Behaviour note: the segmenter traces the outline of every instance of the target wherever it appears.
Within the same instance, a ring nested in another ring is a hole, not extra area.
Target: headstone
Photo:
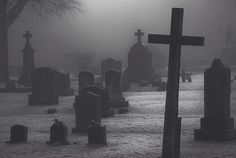
[[[55,91],[55,77],[57,72],[54,70],[50,68],[44,67],[36,69],[31,73],[32,89],[32,95],[29,95],[28,101],[29,103],[29,105],[54,105],[58,104],[58,97]]]
[[[90,126],[88,128],[88,144],[98,144],[107,145],[106,131],[106,127],[105,126],[101,126],[100,123],[98,123],[94,121],[92,121]]]
[[[55,82],[54,80],[55,90],[56,94],[60,96],[68,96],[73,95],[74,91],[71,87],[70,89],[70,76],[71,75],[60,72],[56,71],[55,74]]]
[[[95,81],[94,76],[91,72],[87,71],[83,71],[79,73],[79,91],[80,91],[85,87],[90,86],[94,84],[94,79]]]
[[[30,39],[32,36],[32,34],[28,31],[27,30],[23,36],[26,40],[25,46],[23,50],[22,49],[23,57],[23,68],[18,82],[20,83],[18,84],[24,85],[26,87],[30,87],[31,85],[31,73],[34,69],[35,68],[34,59],[34,54],[35,50],[31,47]]]
[[[192,82],[191,72],[190,74],[189,72],[186,76],[186,79],[189,81],[187,82]]]
[[[50,128],[50,141],[46,142],[48,144],[59,144],[68,145],[69,143],[68,139],[67,141],[68,130],[66,126],[63,122],[56,119],[55,118],[55,122]]]
[[[153,73],[154,71],[152,67],[152,54],[149,50],[147,46],[142,43],[142,39],[141,39],[144,34],[139,28],[135,34],[136,37],[137,35],[137,43],[134,45],[133,45],[128,54],[128,68],[125,70],[124,75],[124,80],[126,80],[130,82],[139,82],[142,80],[150,81],[151,82],[153,77]]]
[[[206,69],[204,75],[204,118],[201,118],[201,128],[194,131],[194,140],[225,140],[232,139],[236,138],[236,131],[234,128],[234,119],[230,115],[230,105],[231,83],[231,73],[229,67],[224,66],[220,59],[215,59],[212,64],[210,68]]]
[[[100,107],[101,117],[104,118],[109,117],[114,115],[114,113],[110,106],[109,101],[109,95],[107,89],[100,88],[95,86],[90,86],[86,87],[81,91],[86,92],[91,92],[97,94],[99,97],[100,95]]]
[[[120,74],[117,70],[110,70],[105,73],[105,86],[108,91],[109,95],[110,103],[109,103],[112,107],[117,108],[127,108],[129,105],[128,101],[126,101],[122,94],[120,80],[121,75]]]
[[[11,130],[10,141],[6,143],[27,143],[28,128],[26,126],[20,125],[15,125],[11,127]]]
[[[121,61],[110,58],[106,59],[101,62],[101,76],[103,81],[105,77],[105,73],[110,70],[115,69],[119,71],[121,74],[122,72],[122,63]]]
[[[5,86],[6,89],[12,90],[16,89],[16,83],[12,81],[8,81]]]
[[[180,140],[180,136],[181,122],[178,118],[178,108],[179,88],[179,84],[181,56],[181,45],[191,45],[200,46],[204,45],[204,37],[198,37],[182,36],[183,19],[183,15],[184,9],[182,8],[172,8],[171,31],[171,35],[156,35],[150,34],[148,38],[149,43],[170,44],[169,52],[170,52],[169,56],[168,75],[167,87],[166,100],[165,112],[164,127],[163,139],[162,158],[180,158],[179,150],[180,146],[179,144]]]
[[[181,74],[182,82],[185,82],[186,80],[186,72],[183,68],[181,71]]]
[[[89,126],[91,121],[93,120],[99,123],[101,123],[100,106],[100,98],[97,94],[90,92],[81,92],[77,98],[76,96],[75,105],[75,111],[76,127],[72,129],[72,132],[75,133],[87,133],[88,131],[88,126]]]

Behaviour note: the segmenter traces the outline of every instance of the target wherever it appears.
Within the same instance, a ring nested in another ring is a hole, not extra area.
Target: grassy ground
[[[91,146],[87,145],[87,135],[72,134],[71,130],[75,125],[75,119],[73,107],[74,96],[60,98],[60,104],[55,106],[36,106],[32,107],[27,105],[27,94],[0,94],[0,158],[88,158],[122,158],[155,158],[161,156],[164,111],[165,99],[165,92],[128,92],[123,94],[130,103],[130,113],[119,115],[115,115],[115,117],[103,119],[102,124],[106,126],[107,132],[108,146],[98,145]],[[193,77],[193,83],[181,83],[180,87],[179,112],[183,119],[182,121],[181,158],[236,158],[236,152],[235,147],[236,145],[236,140],[220,142],[201,142],[193,140],[193,130],[199,128],[200,124],[200,119],[203,114],[203,75],[197,75]],[[44,143],[49,140],[49,129],[52,124],[55,117],[61,120],[68,126],[69,132],[68,138],[71,144],[66,146],[49,146]],[[10,127],[16,124],[22,124],[28,126],[29,130],[28,137],[28,143],[17,145],[6,144],[5,142],[9,140],[10,134]],[[236,118],[236,83],[232,83],[231,108],[233,117]],[[46,114],[47,109],[52,108],[56,108],[58,113],[50,115]]]

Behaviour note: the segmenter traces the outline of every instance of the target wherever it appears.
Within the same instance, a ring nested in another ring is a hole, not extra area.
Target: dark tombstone
[[[31,47],[30,39],[32,36],[32,34],[28,31],[27,30],[23,36],[25,39],[26,37],[26,41],[24,49],[22,50],[23,56],[23,67],[18,83],[25,86],[26,87],[30,87],[31,85],[31,73],[34,69],[35,68],[34,59],[34,54],[35,50]]]
[[[120,73],[116,70],[111,70],[107,72],[106,71],[105,78],[105,86],[108,91],[109,95],[110,103],[111,106],[115,108],[126,108],[130,105],[129,104],[125,99],[122,94],[120,82],[120,77],[121,77]]]
[[[181,119],[178,119],[178,106],[179,90],[179,86],[181,55],[181,45],[191,45],[200,46],[204,45],[204,37],[198,37],[182,36],[183,19],[183,15],[184,9],[182,8],[172,8],[171,29],[171,35],[158,35],[150,34],[148,37],[148,42],[151,43],[170,44],[169,52],[170,52],[169,56],[168,75],[167,87],[166,98],[165,112],[164,127],[163,139],[162,158],[179,158],[180,156],[179,152],[180,148],[179,141],[180,143],[181,123]]]
[[[57,72],[51,68],[43,67],[44,68],[39,68],[34,70],[31,74],[32,88],[32,95],[29,95],[28,101],[29,103],[29,105],[54,105],[58,104],[58,96],[56,95],[55,88],[55,77]]]
[[[104,79],[105,73],[110,70],[114,69],[118,70],[121,74],[122,72],[122,63],[121,61],[110,58],[106,59],[101,62],[101,77],[103,81]]]
[[[59,120],[55,119],[55,123],[50,127],[50,141],[46,142],[48,144],[59,144],[68,145],[69,143],[67,139],[68,130],[66,126],[62,121],[57,121]]]
[[[15,125],[11,127],[11,130],[10,141],[6,143],[27,143],[28,128],[26,126],[20,125]]]
[[[75,133],[87,133],[88,131],[88,126],[89,126],[91,121],[93,120],[99,123],[101,123],[100,106],[100,98],[97,94],[90,92],[81,92],[77,98],[76,96],[75,105],[75,111],[76,127],[72,129],[72,132]]]
[[[90,86],[94,84],[94,79],[95,81],[94,76],[91,72],[85,71],[83,71],[79,73],[79,91],[80,91],[85,87]]]
[[[16,89],[16,83],[12,81],[8,81],[5,86],[6,89],[12,90]]]
[[[105,126],[101,126],[100,123],[95,122],[97,121],[92,121],[90,126],[88,126],[88,144],[98,144],[107,145],[106,131],[106,127]]]
[[[181,74],[182,82],[185,82],[186,80],[186,72],[183,68],[181,71]]]
[[[104,118],[112,116],[114,116],[114,113],[110,106],[109,101],[109,95],[107,90],[105,89],[94,86],[87,86],[89,87],[85,87],[82,91],[83,92],[91,92],[97,94],[99,97],[100,95],[100,107],[101,117]]]
[[[140,30],[142,29],[138,29],[136,33],[135,32],[135,36],[137,36],[137,43],[132,46],[128,54],[128,66],[124,73],[124,79],[130,82],[140,82],[141,80],[145,80],[151,82],[153,77],[153,73],[154,71],[152,67],[152,54],[147,46],[142,43],[142,36],[144,36],[144,33]]]
[[[74,91],[71,87],[70,89],[70,76],[71,75],[60,72],[56,71],[58,72],[55,72],[55,79],[54,83],[55,87],[55,93],[60,96],[68,96],[73,95]]]
[[[192,82],[191,73],[189,73],[186,75],[186,79],[189,81],[187,82]]]
[[[204,75],[204,118],[201,118],[201,129],[194,130],[194,140],[227,140],[236,138],[236,131],[234,128],[234,121],[232,117],[231,119],[230,112],[230,105],[231,83],[231,73],[229,67],[224,66],[220,59],[215,59],[212,64],[210,68],[206,69]]]

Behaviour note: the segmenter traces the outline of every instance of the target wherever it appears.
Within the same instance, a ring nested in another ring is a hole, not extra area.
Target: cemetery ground
[[[130,112],[126,114],[117,114],[113,117],[102,119],[102,125],[106,125],[108,145],[87,145],[88,141],[86,135],[76,134],[72,134],[71,130],[75,125],[75,113],[73,108],[74,96],[64,97],[60,97],[59,101],[59,105],[51,106],[31,106],[27,105],[28,94],[14,94],[0,93],[0,158],[68,158],[72,157],[77,158],[104,158],[108,157],[114,158],[118,158],[122,157],[127,158],[152,158],[161,157],[163,128],[164,118],[165,92],[154,92],[125,92],[124,95],[130,104]],[[199,129],[200,125],[200,119],[203,115],[204,96],[203,95],[203,75],[192,75],[193,83],[180,83],[179,114],[182,118],[181,151],[181,158],[235,158],[236,152],[236,140],[228,141],[212,141],[208,142],[194,141],[193,136],[194,129]],[[54,122],[55,117],[65,123],[69,129],[68,134],[68,139],[71,145],[59,146],[55,145],[51,146],[46,144],[49,139],[49,131],[50,127]],[[28,144],[10,144],[4,143],[10,139],[10,127],[16,124],[20,124],[28,126]],[[236,118],[236,81],[232,82],[231,103],[231,113],[232,117]],[[48,108],[57,108],[57,113],[48,115],[47,113]],[[77,87],[76,83],[72,83],[72,87]]]

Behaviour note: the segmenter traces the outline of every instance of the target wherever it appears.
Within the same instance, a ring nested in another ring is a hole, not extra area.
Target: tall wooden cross
[[[138,44],[142,43],[141,37],[145,34],[140,30],[142,29],[138,29],[136,33],[135,32],[135,36],[139,37],[137,38],[137,42]]]
[[[181,121],[178,117],[178,109],[179,87],[179,83],[181,52],[181,46],[183,45],[204,46],[204,37],[182,36],[183,19],[183,15],[184,9],[182,8],[172,8],[171,28],[170,32],[171,31],[170,35],[158,35],[150,34],[148,37],[148,43],[170,44],[169,51],[168,77],[167,85],[166,100],[165,111],[164,130],[163,139],[162,158],[175,158],[179,157],[180,139]]]

